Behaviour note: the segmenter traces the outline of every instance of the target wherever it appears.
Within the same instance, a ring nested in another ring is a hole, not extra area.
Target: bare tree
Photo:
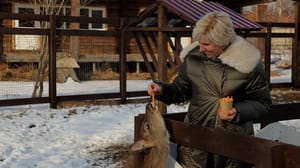
[[[49,54],[49,49],[48,36],[42,36],[41,39],[41,47],[39,57],[39,63],[37,77],[34,85],[34,89],[32,95],[32,97],[41,97],[43,93],[43,89],[44,87],[43,82],[46,76],[47,69],[48,67]],[[31,0],[31,3],[34,4],[35,9],[39,8],[41,14],[50,15],[60,15],[64,7],[65,6],[70,3],[70,0]],[[44,21],[40,23],[41,27],[41,28],[46,29],[50,28],[50,23],[48,22],[44,22]],[[83,6],[87,5],[93,1],[94,0],[78,0],[80,1],[80,5]]]

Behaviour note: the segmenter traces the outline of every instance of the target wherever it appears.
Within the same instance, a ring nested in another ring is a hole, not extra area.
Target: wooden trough
[[[252,136],[246,136],[228,132],[218,128],[216,129],[198,126],[192,126],[183,122],[184,117],[186,113],[176,113],[164,115],[165,122],[171,138],[170,139],[173,143],[188,146],[239,160],[254,164],[255,168],[300,168],[300,146],[291,145],[285,143],[268,140]],[[265,126],[272,122],[291,119],[296,119],[300,118],[300,113],[297,109],[299,109],[300,105],[299,103],[295,103],[291,104],[287,104],[273,105],[268,116],[266,116],[255,123],[261,123],[262,126]],[[141,114],[135,117],[135,140],[137,140],[139,131],[144,115]]]

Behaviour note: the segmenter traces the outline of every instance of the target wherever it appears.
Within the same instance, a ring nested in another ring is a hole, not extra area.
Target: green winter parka
[[[217,59],[210,59],[199,52],[199,45],[196,41],[181,52],[181,57],[184,60],[177,76],[172,83],[155,82],[161,85],[162,89],[160,94],[155,97],[168,104],[189,101],[189,106],[185,121],[193,125],[200,125],[215,128],[223,128],[232,132],[249,135],[253,135],[253,121],[257,120],[268,112],[271,104],[271,98],[265,73],[259,50],[242,37],[238,36],[236,38]],[[234,101],[233,105],[237,110],[237,115],[232,122],[220,120],[217,114],[220,104],[219,99],[227,96],[233,96]]]

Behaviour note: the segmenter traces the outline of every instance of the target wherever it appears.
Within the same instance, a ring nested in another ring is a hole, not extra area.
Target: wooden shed
[[[101,37],[85,36],[64,36],[57,39],[58,54],[65,55],[69,55],[75,58],[79,63],[111,61],[118,61],[120,37],[112,36]],[[56,5],[60,10],[59,15],[66,16],[79,16],[103,18],[110,18],[114,20],[122,18],[136,17],[140,10],[144,9],[154,2],[154,0],[141,1],[127,0],[129,1],[111,0],[112,1],[100,0],[95,1],[90,0],[88,4],[80,4],[81,0],[74,0],[66,2],[63,6]],[[9,62],[38,62],[38,55],[41,48],[41,35],[20,34],[6,35],[1,34],[0,39],[0,57],[2,61]],[[43,4],[35,5],[28,1],[20,0],[15,1],[5,0],[0,2],[0,12],[21,14],[25,14],[29,15],[34,14],[45,14],[43,10]],[[118,30],[120,25],[116,25],[98,24],[86,24],[60,23],[56,26],[60,29],[74,29],[106,31],[113,30]],[[31,20],[5,20],[1,20],[1,27],[34,28],[40,28],[41,26],[39,22]],[[128,57],[133,59],[137,56],[134,53],[134,46],[132,46]]]
[[[166,80],[165,64],[168,64],[171,68],[179,64],[180,65],[179,54],[184,45],[191,43],[191,32],[194,24],[204,15],[209,12],[216,11],[223,11],[227,13],[232,17],[233,23],[237,31],[244,31],[259,30],[263,28],[263,26],[249,20],[233,10],[217,2],[209,1],[202,1],[202,2],[191,0],[182,1],[180,0],[158,0],[157,2],[145,10],[136,20],[132,20],[125,28],[125,32],[132,32],[138,46],[144,59],[150,73],[158,71],[158,79]],[[154,69],[150,64],[151,60],[154,63]],[[149,60],[147,54],[150,53],[151,57]],[[152,78],[155,79],[155,75],[151,74]],[[153,54],[157,51],[157,55]]]
[[[173,79],[176,74],[179,65],[181,64],[179,56],[180,52],[183,47],[183,42],[192,43],[191,35],[193,27],[198,20],[204,15],[209,12],[216,11],[223,11],[228,13],[232,18],[235,29],[240,33],[247,32],[254,30],[259,30],[264,27],[250,20],[249,20],[233,10],[217,2],[209,1],[202,1],[202,2],[191,0],[158,0],[157,2],[145,10],[136,20],[132,20],[124,29],[125,32],[130,32],[131,36],[135,39],[138,46],[145,61],[144,61],[151,75],[152,79],[157,79],[163,81],[169,81]],[[126,51],[122,51],[121,57],[126,57]],[[167,111],[162,103],[161,107],[163,111]],[[126,41],[121,48],[126,49]],[[150,53],[151,57],[151,61],[148,58],[147,53]],[[149,63],[152,61],[154,67]],[[153,73],[157,71],[157,76]],[[157,51],[157,55],[153,54]]]
[[[98,30],[109,33],[108,31],[113,30],[127,32],[135,32],[132,37],[124,34],[124,37],[116,35],[111,36],[107,35],[100,38],[91,36],[69,36],[59,37],[57,44],[58,54],[69,55],[77,60],[79,64],[87,63],[108,62],[119,62],[121,57],[125,62],[132,61],[144,62],[152,77],[166,80],[167,70],[163,70],[166,64],[176,70],[177,65],[180,64],[177,56],[183,46],[182,41],[188,42],[191,36],[192,26],[199,17],[209,9],[216,10],[224,10],[233,14],[238,18],[234,20],[237,30],[246,31],[254,30],[256,29],[241,27],[245,22],[248,27],[255,22],[249,22],[240,18],[238,14],[243,6],[269,2],[272,0],[253,0],[249,1],[243,0],[223,1],[225,0],[211,1],[189,0],[180,1],[162,0],[150,0],[144,1],[132,0],[122,1],[118,0],[108,1],[103,0],[97,1],[93,1],[89,4],[85,6],[80,6],[80,0],[74,1],[70,1],[63,7],[62,14],[67,15],[76,16],[80,15],[91,16],[98,18],[107,18],[111,20],[119,19],[118,24],[111,25],[103,24],[82,24],[78,25],[70,24],[62,24],[58,25],[59,28],[66,29],[72,28],[79,29]],[[5,62],[38,62],[38,52],[41,47],[39,37],[26,34],[11,35],[1,33],[0,38],[0,59]],[[300,79],[297,75],[299,70],[298,46],[299,40],[298,34],[299,24],[298,12],[299,2],[295,1],[296,16],[295,27],[295,33],[287,35],[293,38],[293,45],[292,86],[296,87],[300,86]],[[5,0],[0,2],[0,12],[11,13],[33,13],[38,14],[38,8],[32,9],[28,1],[20,0],[15,1]],[[21,26],[35,28],[36,22],[25,20],[19,20],[13,21],[1,18],[1,27],[12,27]],[[151,21],[151,18],[155,25],[144,25],[146,20]],[[165,59],[161,56],[166,50],[169,54],[165,55],[170,59]],[[161,45],[157,45],[157,41],[162,41]],[[146,58],[149,58],[149,63],[147,62]],[[122,46],[122,42],[127,45]],[[169,23],[174,26],[168,26]],[[156,62],[153,58],[157,58]],[[155,72],[158,72],[155,77]],[[26,42],[28,39],[30,43]],[[261,36],[267,36],[266,34]]]

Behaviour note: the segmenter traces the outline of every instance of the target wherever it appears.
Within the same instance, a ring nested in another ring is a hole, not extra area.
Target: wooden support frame
[[[296,87],[300,86],[300,78],[296,75],[299,74],[300,69],[297,68],[300,66],[300,61],[299,57],[300,53],[300,48],[299,44],[300,38],[299,29],[300,31],[300,24],[299,26],[300,20],[300,3],[299,1],[295,1],[297,2],[294,2],[295,14],[295,30],[293,43],[292,60],[292,70],[293,68],[292,74],[292,78],[293,84],[292,82],[293,87],[298,88]]]
[[[120,45],[120,54],[119,58],[120,76],[120,93],[121,103],[125,103],[126,99],[126,89],[127,91],[126,83],[126,79],[127,79],[126,75],[127,71],[126,66],[126,52],[128,45],[128,35],[129,37],[128,33],[124,27],[124,26],[126,23],[125,19],[122,19],[121,22]]]
[[[53,108],[57,108],[57,103],[56,96],[57,98],[56,87],[56,50],[57,52],[56,43],[56,17],[55,15],[51,15],[50,18],[50,23],[53,23],[51,24],[50,25],[50,34],[48,38],[49,40],[49,79],[49,89],[50,103],[50,107]]]
[[[155,69],[157,70],[158,66],[157,59],[153,50],[151,46],[151,44],[148,38],[150,36],[148,36],[143,32],[141,32],[141,35],[143,39],[148,50],[151,57],[152,61],[153,64]],[[155,47],[157,47],[156,44]]]
[[[167,63],[167,59],[166,55],[167,49],[167,34],[161,30],[161,29],[167,25],[167,13],[166,8],[164,8],[162,4],[159,4],[158,9],[158,26],[159,32],[158,30],[158,35],[157,42],[161,45],[158,45],[158,71],[157,69],[158,76],[158,80],[167,82],[167,68],[165,68]],[[166,113],[167,111],[166,103],[165,105],[163,102],[159,102],[158,107],[159,105],[159,108],[162,113]]]
[[[138,46],[140,50],[146,66],[150,74],[152,79],[155,80],[155,76],[154,71],[149,60],[148,59],[145,51],[142,45],[141,41],[142,35],[138,32],[134,32],[135,39]]]

